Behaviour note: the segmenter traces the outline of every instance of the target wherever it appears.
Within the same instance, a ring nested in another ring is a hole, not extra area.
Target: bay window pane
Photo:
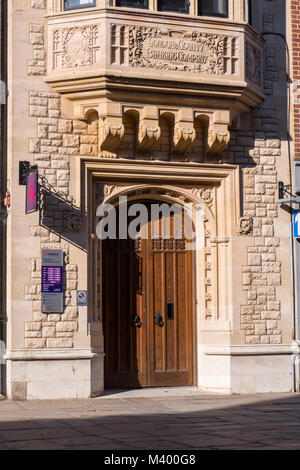
[[[228,0],[199,0],[199,15],[206,16],[211,16],[228,17]]]
[[[252,9],[253,5],[252,4],[252,0],[248,0],[248,8],[249,14],[248,12],[249,21],[248,19],[249,24],[253,26],[253,13]]]
[[[158,10],[161,11],[169,11],[174,12],[189,13],[189,4],[188,0],[158,0]]]
[[[148,0],[117,0],[116,2],[116,6],[124,7],[141,8],[148,8]]]
[[[65,0],[65,8],[66,10],[71,9],[81,8],[92,7],[96,5],[96,0]]]

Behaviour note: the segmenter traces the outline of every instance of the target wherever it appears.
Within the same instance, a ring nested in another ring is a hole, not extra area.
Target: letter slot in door
[[[174,320],[174,303],[168,303],[167,306],[167,316],[168,320]]]

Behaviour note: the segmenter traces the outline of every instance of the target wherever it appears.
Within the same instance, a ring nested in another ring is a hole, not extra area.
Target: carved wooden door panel
[[[105,363],[105,388],[130,388],[147,386],[146,344],[145,287],[144,282],[146,278],[145,273],[145,241],[119,240],[106,240],[103,244],[103,300],[103,320]]]
[[[147,240],[108,240],[103,243],[103,318],[105,361],[105,388],[122,388],[156,386],[180,386],[193,384],[193,284],[193,253],[187,249],[185,237],[175,238],[173,221],[171,219],[171,239],[164,239],[161,235],[162,219],[155,222],[149,221],[147,228],[149,236]],[[158,237],[152,240],[153,224],[158,224]]]
[[[149,386],[187,386],[193,384],[193,307],[194,303],[193,294],[193,260],[192,251],[187,250],[187,243],[184,236],[175,238],[173,219],[171,226],[170,239],[159,238],[147,241],[150,251],[148,259],[148,273],[149,277],[148,288],[148,304],[149,330],[148,334],[149,348],[148,366],[149,370]],[[159,223],[161,230],[161,219]]]

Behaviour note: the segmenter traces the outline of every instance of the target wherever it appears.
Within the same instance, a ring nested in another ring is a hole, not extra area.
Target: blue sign
[[[294,238],[300,238],[300,210],[298,210],[293,213],[293,230]]]

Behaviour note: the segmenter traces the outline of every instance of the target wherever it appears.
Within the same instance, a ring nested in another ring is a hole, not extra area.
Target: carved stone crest
[[[89,25],[89,26],[66,28],[55,30],[53,35],[54,59],[54,63],[56,67],[60,65],[63,68],[71,68],[81,66],[87,66],[92,65],[95,61],[95,53],[100,46],[98,43],[99,37],[99,27],[96,25]]]

